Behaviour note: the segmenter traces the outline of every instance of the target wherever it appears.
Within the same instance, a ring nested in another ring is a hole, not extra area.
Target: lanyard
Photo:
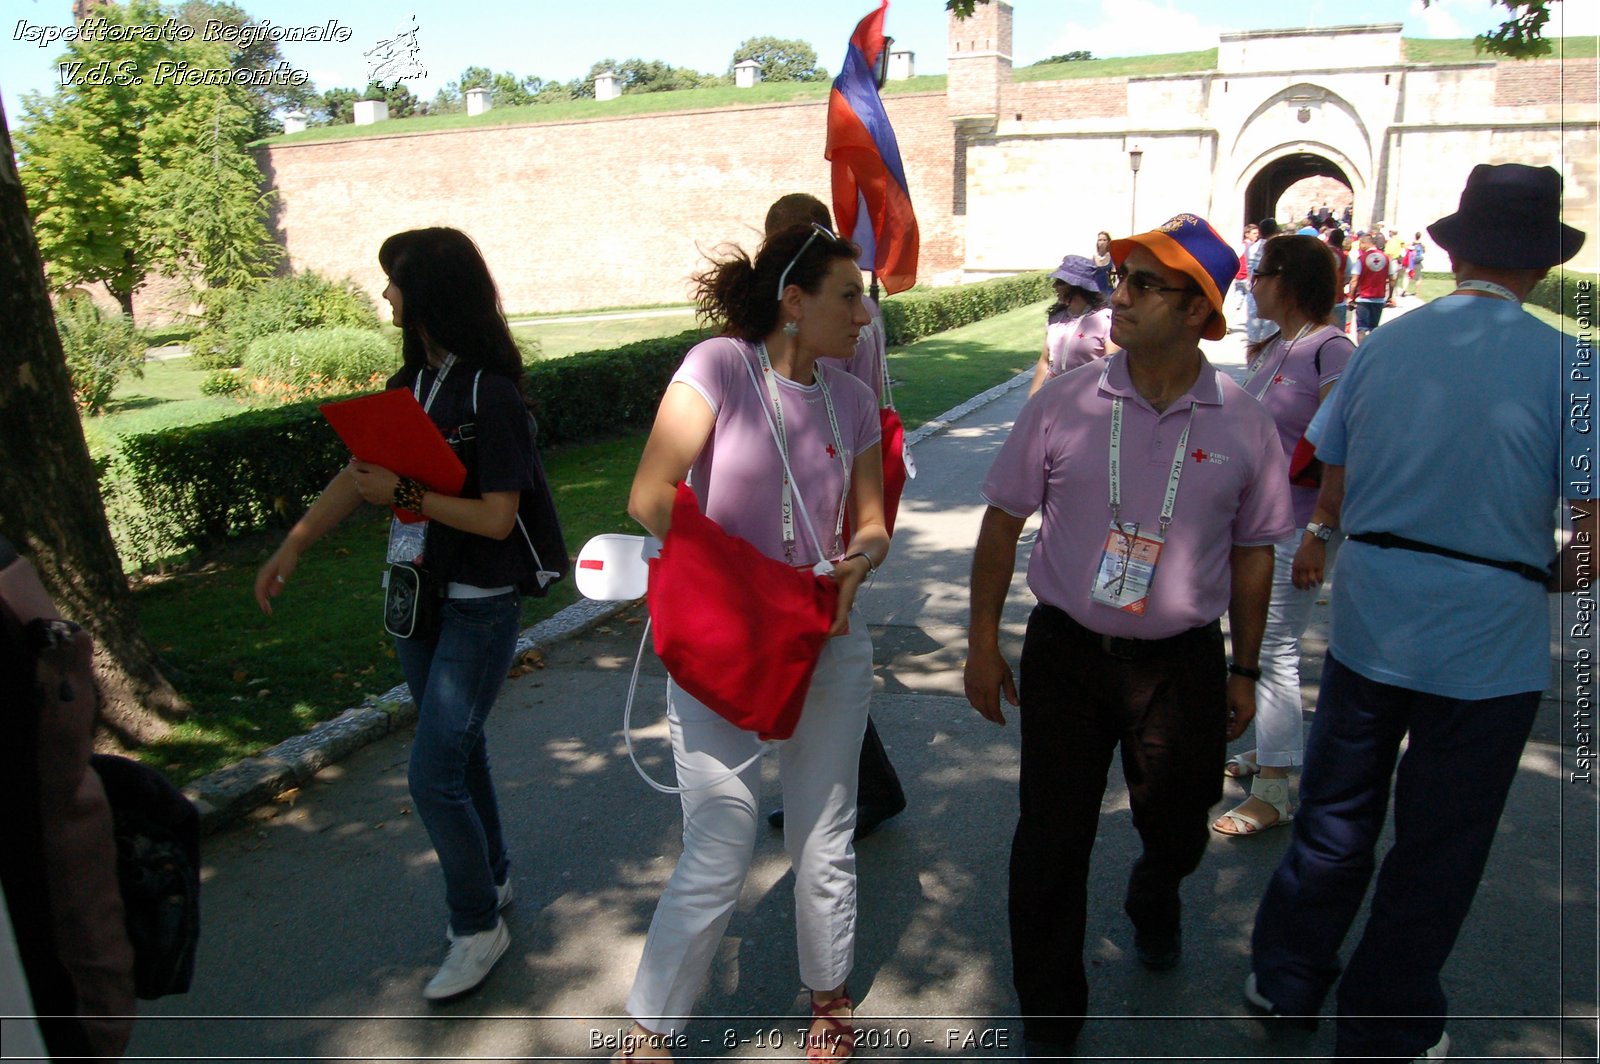
[[[1172,521],[1175,501],[1187,451],[1187,446],[1197,403],[1191,399],[1188,419],[1176,447],[1160,516],[1160,530],[1164,537]],[[1110,505],[1113,523],[1119,523],[1121,492],[1120,463],[1124,400],[1120,395],[1113,402],[1110,443],[1109,471],[1110,475]]]
[[[1296,335],[1284,346],[1284,350],[1276,368],[1259,394],[1254,395],[1259,401],[1264,401],[1267,392],[1280,374],[1295,345],[1306,336],[1311,327],[1311,323],[1307,322]],[[1247,389],[1254,381],[1265,361],[1267,352],[1263,349],[1249,370],[1249,375],[1244,383]],[[1281,333],[1277,342],[1282,343]]]
[[[784,464],[781,511],[785,549],[792,558],[796,539],[793,520],[793,490],[788,471],[788,452],[783,410],[775,373],[764,343],[758,343],[757,349],[768,394],[776,413],[775,432]],[[834,452],[840,462],[843,474],[843,486],[834,533],[836,548],[842,538],[844,515],[849,496],[851,473],[845,454],[835,409],[822,367],[818,365],[814,370],[815,378],[823,398],[834,441]]]
[[[1495,297],[1520,304],[1522,300],[1511,290],[1495,283],[1481,280],[1468,280],[1457,283],[1457,291],[1472,291],[1485,293]]]
[[[421,392],[422,374],[420,370],[415,384],[414,395],[423,406],[425,413],[429,411],[440,387],[456,361],[455,356],[451,353],[446,353],[425,402],[422,398]]]

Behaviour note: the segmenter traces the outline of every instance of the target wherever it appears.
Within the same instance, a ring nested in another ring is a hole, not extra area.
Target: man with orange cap
[[[1132,871],[1125,901],[1139,961],[1152,970],[1170,969],[1181,959],[1180,881],[1196,868],[1207,845],[1210,808],[1221,799],[1226,741],[1241,734],[1254,714],[1254,686],[1273,566],[1273,542],[1293,531],[1285,457],[1271,418],[1259,404],[1205,359],[1197,342],[1224,336],[1223,299],[1239,260],[1205,220],[1185,213],[1154,230],[1110,244],[1119,279],[1112,296],[1112,339],[1123,351],[1053,378],[1028,401],[983,484],[986,510],[973,562],[966,695],[981,716],[1004,725],[1001,696],[1021,708],[1020,816],[1011,854],[1009,905],[1014,974],[1029,1056],[1068,1055],[1089,1007],[1083,958],[1089,862],[1112,755],[1119,745],[1142,855]],[[1039,601],[1028,622],[1021,662],[1021,695],[999,647],[998,628],[1024,522],[1037,509],[1042,522],[1029,564],[1029,584]],[[1227,667],[1219,618],[1228,611],[1234,659]]]

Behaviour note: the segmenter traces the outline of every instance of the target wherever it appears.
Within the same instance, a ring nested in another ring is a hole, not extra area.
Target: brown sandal
[[[843,994],[821,1005],[812,1000],[811,1009],[814,1021],[807,1039],[807,1062],[827,1062],[845,1061],[854,1053],[859,1033],[852,1024],[854,1003],[847,995]],[[819,1022],[823,1028],[818,1031]]]

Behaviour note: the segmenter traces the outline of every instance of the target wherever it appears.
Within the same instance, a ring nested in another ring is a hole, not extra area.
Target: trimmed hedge
[[[110,493],[109,505],[126,561],[144,567],[191,549],[213,545],[235,533],[297,518],[349,457],[349,452],[318,411],[319,401],[308,401],[271,409],[245,412],[218,421],[124,437],[111,474],[123,477],[122,491]]]
[[[209,547],[230,536],[297,517],[347,459],[349,454],[318,412],[319,399],[240,414],[209,423],[124,438],[112,477],[121,477],[123,491],[106,492],[126,562],[146,566],[181,552]],[[692,329],[676,335],[527,365],[525,386],[540,424],[539,443],[546,447],[617,436],[649,427],[671,376],[689,348],[709,333]],[[914,291],[884,301],[883,310],[890,345],[899,345],[1049,297],[1044,273],[1034,273],[952,288]]]
[[[212,422],[126,437],[109,476],[122,478],[121,490],[105,492],[125,562],[147,568],[186,551],[209,548],[233,535],[296,519],[350,456],[318,409],[325,398],[240,414]],[[527,366],[525,387],[539,417],[541,446],[614,436],[649,426],[664,389],[688,349],[706,334],[690,330],[672,337],[638,342],[610,351],[591,352]]]
[[[1582,318],[1593,320],[1596,286],[1599,279],[1596,275],[1563,270],[1559,265],[1549,273],[1528,295],[1527,302],[1575,319]]]
[[[919,289],[885,299],[881,306],[889,346],[902,346],[936,333],[976,322],[1012,309],[1050,298],[1052,294],[1047,272],[1040,271],[949,288]]]
[[[706,330],[691,330],[669,337],[640,341],[610,350],[585,352],[527,366],[525,391],[533,399],[541,447],[612,437],[649,426],[671,377],[689,349],[710,333]]]

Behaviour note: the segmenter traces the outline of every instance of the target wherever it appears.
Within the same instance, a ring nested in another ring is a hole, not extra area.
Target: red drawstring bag
[[[1289,478],[1292,485],[1304,487],[1320,487],[1322,480],[1323,464],[1316,456],[1314,445],[1303,435],[1297,444],[1289,462]]]
[[[907,479],[907,468],[904,455],[904,428],[902,420],[893,407],[883,407],[879,409],[881,432],[880,444],[883,466],[883,505],[887,531],[893,534],[898,507]]]
[[[685,482],[678,484],[670,527],[658,557],[649,560],[648,602],[655,650],[676,685],[740,728],[756,732],[762,740],[789,738],[795,730],[816,664],[835,617],[838,586],[832,579],[770,559],[749,542],[728,534],[701,512],[695,495]]]

